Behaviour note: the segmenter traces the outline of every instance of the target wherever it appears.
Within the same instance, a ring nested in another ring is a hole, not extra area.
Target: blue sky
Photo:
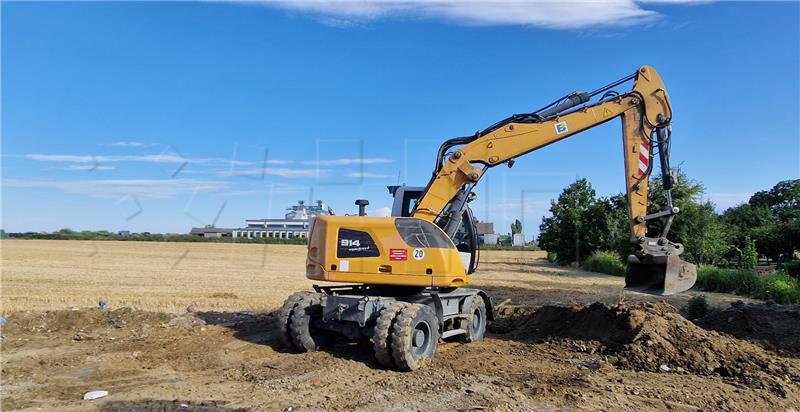
[[[433,169],[436,148],[446,138],[470,134],[510,114],[533,110],[573,90],[590,90],[628,74],[644,63],[656,66],[668,86],[674,110],[672,162],[706,185],[707,195],[721,209],[746,200],[754,192],[800,175],[799,5],[795,2],[763,3],[671,3],[620,1],[562,5],[554,3],[303,3],[2,3],[2,226],[6,231],[55,230],[62,228],[187,232],[190,227],[213,222],[222,227],[239,227],[246,218],[279,217],[296,199],[324,199],[339,213],[355,212],[354,199],[368,198],[372,214],[382,213],[392,203],[385,186],[391,184],[424,185]],[[622,153],[619,122],[613,122],[518,159],[514,169],[494,168],[481,183],[474,206],[477,216],[507,233],[509,222],[522,216],[527,234],[535,234],[551,199],[577,177],[588,177],[601,196],[623,191]]]

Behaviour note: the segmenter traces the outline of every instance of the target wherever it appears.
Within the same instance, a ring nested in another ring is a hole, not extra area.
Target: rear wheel
[[[289,333],[294,347],[301,352],[313,352],[332,343],[335,336],[333,332],[321,329],[315,325],[322,319],[322,313],[323,309],[321,303],[323,295],[319,294],[309,294],[299,300],[297,304],[292,308],[289,323]]]
[[[289,296],[285,301],[277,316],[278,324],[280,331],[280,337],[282,344],[288,348],[295,348],[290,335],[291,312],[299,302],[303,298],[311,295],[311,292],[305,291],[301,292],[297,292]]]
[[[402,302],[394,302],[383,307],[377,320],[374,328],[373,337],[373,346],[376,358],[380,365],[387,367],[394,367],[392,348],[392,328],[395,322],[397,314],[405,307],[408,306],[408,303]]]
[[[463,310],[467,314],[467,318],[461,321],[461,328],[466,330],[463,340],[466,342],[471,342],[479,340],[484,337],[486,330],[487,322],[486,307],[483,299],[480,295],[476,295],[468,306]]]
[[[432,309],[426,306],[418,304],[411,304],[401,309],[392,328],[392,352],[395,365],[402,370],[411,371],[427,365],[433,360],[438,344],[439,334],[437,318]]]

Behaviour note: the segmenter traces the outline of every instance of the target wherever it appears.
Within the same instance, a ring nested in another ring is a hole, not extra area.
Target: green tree
[[[748,231],[753,228],[775,223],[776,220],[769,207],[761,205],[752,205],[748,203],[744,203],[737,206],[732,207],[724,211],[721,217],[725,223],[732,226],[741,231]]]
[[[743,249],[746,247],[746,238],[751,237],[751,233],[755,228],[772,225],[776,224],[776,220],[769,207],[761,205],[754,206],[748,203],[746,203],[732,207],[724,211],[721,217],[723,223],[727,225],[731,236],[730,241],[736,248]]]
[[[789,222],[762,226],[752,229],[750,235],[755,242],[758,253],[773,259],[778,259],[783,255],[784,257],[795,251],[800,249],[800,221],[794,220]]]
[[[744,249],[747,236],[754,242],[758,254],[777,259],[782,255],[787,255],[800,248],[800,180],[787,180],[779,182],[770,189],[755,193],[747,203],[730,208],[723,213],[722,220],[730,227],[731,241],[736,247]]]
[[[695,180],[688,178],[686,174],[681,169],[676,169],[676,178],[672,190],[672,196],[674,205],[679,207],[683,204],[688,203],[696,203],[705,190],[704,186]],[[663,187],[663,183],[660,174],[650,181],[648,213],[653,213],[661,211],[667,208],[667,199],[666,192]]]
[[[511,224],[511,233],[512,237],[513,235],[522,233],[523,228],[522,227],[522,223],[519,219],[515,219],[515,222]]]
[[[552,215],[544,218],[540,228],[540,233],[538,239],[539,245],[542,249],[556,253],[560,262],[565,263],[572,261],[580,261],[581,257],[588,257],[593,250],[585,238],[585,234],[582,228],[582,222],[595,199],[596,194],[590,183],[585,179],[579,179],[563,190],[557,200],[551,201],[550,211]]]
[[[752,206],[769,207],[772,211],[774,216],[782,222],[788,222],[792,220],[800,219],[800,179],[794,180],[787,180],[779,182],[768,191],[761,191],[756,193],[750,198],[749,203]]]
[[[700,198],[705,189],[703,185],[695,180],[688,178],[682,170],[677,170],[677,178],[672,191],[673,205],[679,208],[680,212],[674,219],[667,237],[674,242],[683,244],[685,248],[682,258],[697,263],[713,263],[721,259],[722,255],[730,249],[729,232],[726,225],[721,221],[713,203],[709,202],[700,203]],[[650,181],[649,204],[648,213],[655,213],[667,209],[667,196],[663,186],[661,177],[657,176]],[[648,222],[648,236],[656,237],[660,234],[664,223],[659,219]]]
[[[758,261],[758,253],[756,249],[756,243],[749,236],[745,236],[744,246],[742,250],[741,262],[740,267],[746,269],[752,269],[757,265]]]
[[[676,218],[668,237],[674,242],[683,243],[685,251],[682,257],[690,262],[712,264],[718,262],[730,248],[728,240],[728,231],[726,226],[720,219],[712,202],[699,203],[685,202],[682,207],[680,213]]]
[[[585,239],[593,251],[615,251],[621,256],[626,256],[631,252],[630,231],[626,195],[619,194],[605,198],[600,198],[591,204],[584,217]]]

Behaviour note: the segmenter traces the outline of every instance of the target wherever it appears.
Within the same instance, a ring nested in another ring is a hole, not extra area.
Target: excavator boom
[[[696,268],[678,257],[683,250],[682,245],[668,241],[666,237],[674,217],[680,210],[672,205],[671,192],[674,177],[669,166],[670,125],[672,112],[666,89],[654,67],[643,66],[633,74],[589,93],[573,93],[536,112],[512,116],[472,136],[449,139],[440,148],[434,173],[412,216],[438,224],[451,238],[459,226],[471,191],[489,168],[502,164],[512,164],[515,158],[572,136],[616,118],[621,117],[624,155],[626,188],[632,243],[636,245],[636,251],[628,259],[626,288],[653,294],[674,294],[690,288],[696,279]],[[659,151],[662,178],[668,198],[666,210],[648,216],[648,185],[656,149]],[[647,222],[654,219],[664,219],[662,234],[653,238],[647,237]],[[630,80],[634,81],[633,89],[623,95],[612,91],[613,87]],[[601,94],[599,101],[588,103],[592,98]]]

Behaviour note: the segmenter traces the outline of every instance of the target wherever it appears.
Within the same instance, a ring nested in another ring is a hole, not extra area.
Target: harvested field
[[[384,370],[372,359],[371,348],[341,341],[328,351],[306,354],[289,353],[278,342],[274,312],[291,292],[311,287],[303,276],[304,248],[298,246],[262,245],[52,241],[3,241],[2,304],[7,323],[2,326],[2,410],[20,409],[71,410],[391,410],[790,410],[800,403],[800,361],[793,350],[797,319],[792,308],[759,304],[734,304],[739,297],[706,293],[711,306],[726,310],[691,323],[677,312],[694,293],[665,300],[621,291],[622,279],[549,265],[538,252],[485,252],[475,285],[491,292],[502,316],[491,328],[486,340],[468,344],[444,343],[431,368],[408,373]],[[85,402],[80,397],[88,390],[108,390],[109,397]],[[110,310],[96,309],[100,299],[108,301]]]
[[[0,244],[2,251],[2,310],[6,312],[21,310],[55,310],[73,307],[94,307],[103,299],[115,307],[129,306],[139,309],[183,313],[189,305],[196,310],[266,311],[278,308],[291,293],[301,290],[310,290],[313,282],[304,277],[305,247],[298,245],[260,245],[256,244],[25,240],[2,240]],[[589,304],[598,301],[612,306],[623,298],[623,278],[549,265],[543,252],[509,251],[482,251],[479,271],[474,277],[474,285],[491,292],[496,305],[510,299],[506,304],[523,306]],[[711,303],[725,306],[742,298],[724,294],[705,293]],[[695,293],[691,292],[668,299],[677,306],[682,306]],[[624,299],[658,301],[657,297],[627,293]]]

